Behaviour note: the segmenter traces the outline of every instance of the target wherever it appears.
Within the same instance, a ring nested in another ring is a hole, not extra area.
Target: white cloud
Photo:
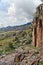
[[[21,19],[19,18],[23,19],[24,15],[25,16],[24,20],[26,18],[30,20],[33,18],[33,14],[34,14],[36,7],[42,2],[39,0],[13,0],[13,4],[12,2],[10,6],[8,9],[8,13],[14,17],[16,17],[18,20],[18,18]]]
[[[4,14],[0,13],[2,14],[0,17],[1,17],[0,21],[1,20],[0,24],[1,28],[3,26],[10,26],[23,24],[28,22],[32,21],[34,14],[35,11],[37,6],[41,3],[43,3],[39,0],[0,0],[4,3],[10,4],[10,7],[9,5],[8,9],[6,13],[4,11]],[[2,21],[2,19],[3,19],[3,20]]]
[[[8,9],[8,14],[11,15],[15,15],[15,7],[14,3],[12,4],[11,5]]]

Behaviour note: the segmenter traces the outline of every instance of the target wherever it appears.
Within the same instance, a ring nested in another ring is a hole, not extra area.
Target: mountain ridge
[[[15,30],[19,30],[22,29],[20,30],[27,29],[30,24],[31,26],[31,22],[23,25],[15,26],[9,26],[0,28],[0,31],[8,31]]]

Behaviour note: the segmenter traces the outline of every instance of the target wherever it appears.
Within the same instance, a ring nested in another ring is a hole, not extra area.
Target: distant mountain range
[[[17,26],[11,26],[0,28],[0,31],[5,31],[16,30],[21,30],[29,28],[27,27],[31,25],[31,22],[23,25]]]

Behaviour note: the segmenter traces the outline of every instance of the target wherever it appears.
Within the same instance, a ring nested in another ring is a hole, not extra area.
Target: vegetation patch
[[[11,52],[12,51],[19,47],[24,45],[28,45],[29,44],[30,45],[32,41],[32,30],[30,25],[30,28],[25,29],[27,30],[22,30],[10,31],[0,33],[0,48],[1,52],[0,50],[0,55],[3,53]]]
[[[40,60],[39,65],[43,65],[43,61],[41,61]]]

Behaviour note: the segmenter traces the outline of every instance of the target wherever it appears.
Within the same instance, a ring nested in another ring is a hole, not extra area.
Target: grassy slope
[[[24,45],[32,43],[31,42],[31,38],[32,34],[31,36],[32,33],[31,26],[28,31],[28,29],[26,30],[21,30],[13,31],[15,30],[11,31],[5,32],[0,33],[0,55],[4,53],[8,52],[18,47]]]

